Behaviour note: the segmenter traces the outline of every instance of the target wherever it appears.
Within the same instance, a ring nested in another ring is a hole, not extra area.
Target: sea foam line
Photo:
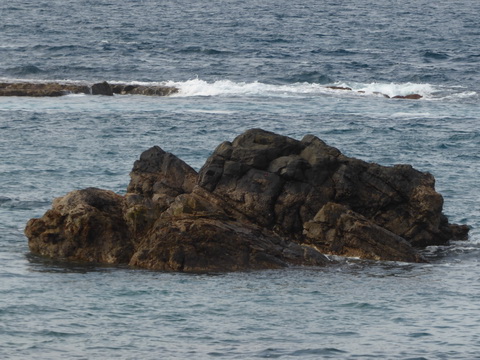
[[[383,83],[373,82],[369,83],[349,82],[338,82],[330,84],[307,83],[307,82],[288,84],[269,84],[258,81],[248,82],[237,82],[229,80],[219,80],[210,82],[197,78],[185,81],[129,81],[107,80],[111,84],[127,84],[145,86],[165,86],[178,88],[179,92],[170,96],[175,97],[230,96],[253,96],[276,97],[292,97],[322,95],[339,96],[377,96],[384,97],[404,96],[412,94],[419,94],[426,100],[479,99],[480,93],[467,89],[461,86],[450,87],[425,83]],[[0,82],[21,82],[44,83],[55,82],[69,84],[86,84],[86,81],[65,79],[61,80],[17,79],[0,78]],[[339,88],[347,88],[352,91],[343,90]]]
[[[236,82],[229,80],[220,80],[212,82],[208,82],[200,79],[193,79],[188,81],[180,82],[169,81],[161,85],[177,87],[180,91],[172,96],[181,97],[204,96],[232,96],[236,95],[251,96],[279,96],[284,97],[304,95],[338,94],[347,95],[345,94],[385,96],[391,97],[398,96],[405,96],[411,94],[417,94],[427,98],[431,97],[437,90],[435,86],[428,84],[422,84],[408,83],[400,84],[392,83],[388,84],[384,83],[335,83],[330,85],[326,85],[313,83],[297,83],[285,85],[280,85],[268,84],[256,81],[248,83],[246,82]],[[351,91],[340,90],[340,88],[350,89]]]

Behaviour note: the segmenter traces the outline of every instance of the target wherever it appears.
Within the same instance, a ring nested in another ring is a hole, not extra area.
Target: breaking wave
[[[178,88],[179,92],[170,96],[177,97],[212,97],[219,96],[230,97],[235,96],[272,97],[299,97],[322,96],[352,96],[385,97],[392,98],[396,96],[405,96],[415,94],[421,95],[422,100],[471,101],[478,101],[480,97],[479,92],[460,86],[445,86],[426,83],[385,83],[373,82],[369,83],[353,82],[333,82],[328,84],[312,82],[299,82],[288,84],[270,84],[259,81],[247,82],[227,80],[208,81],[196,78],[185,81],[129,81],[107,80],[110,84],[127,84],[147,86],[169,86]],[[89,82],[76,80],[61,80],[15,79],[0,77],[0,81],[9,82],[53,82],[77,84],[86,84]]]
[[[290,97],[324,95],[339,96],[378,96],[383,97],[406,96],[412,94],[419,94],[425,99],[429,100],[444,99],[455,99],[478,98],[479,94],[474,91],[470,91],[462,87],[450,88],[430,84],[414,83],[371,83],[339,82],[328,84],[301,82],[283,85],[269,84],[257,81],[251,82],[236,82],[229,80],[218,80],[213,82],[209,82],[199,79],[194,79],[182,82],[169,81],[162,84],[179,88],[179,92],[173,96],[181,97],[204,96],[241,96]]]

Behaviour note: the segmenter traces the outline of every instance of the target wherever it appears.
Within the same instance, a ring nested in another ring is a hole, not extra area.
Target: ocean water
[[[205,1],[13,0],[0,2],[0,81],[121,82],[178,86],[180,93],[170,97],[71,95],[59,98],[0,97],[0,359],[393,359],[480,359],[480,29],[478,22],[480,3],[476,0],[402,1],[377,0],[327,1],[243,0]],[[84,264],[67,264],[30,255],[23,229],[29,218],[41,216],[50,206],[52,199],[73,190],[94,186],[124,194],[133,163],[145,149],[157,144],[199,169],[217,145],[255,126],[299,139],[312,133],[349,155],[384,165],[407,163],[436,177],[436,188],[445,198],[444,210],[451,222],[471,225],[470,240],[425,249],[428,265],[339,259],[339,264],[326,268],[291,268],[282,270],[193,275]],[[391,96],[418,93],[424,97],[418,100],[387,99],[378,92]],[[331,86],[349,86],[353,91],[331,90]]]

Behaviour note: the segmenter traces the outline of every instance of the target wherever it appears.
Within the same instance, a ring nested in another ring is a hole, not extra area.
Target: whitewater
[[[178,87],[179,92],[169,97],[71,95],[55,98],[0,97],[0,358],[5,359],[212,359],[478,359],[480,347],[480,265],[480,208],[479,204],[480,154],[479,83],[480,39],[478,27],[479,2],[471,0],[429,2],[424,0],[395,3],[386,0],[341,2],[228,0],[220,2],[140,0],[120,3],[108,0],[12,0],[0,3],[0,82],[23,81],[157,85]],[[331,267],[191,275],[56,261],[31,255],[23,230],[28,219],[45,214],[53,199],[73,190],[94,186],[124,194],[133,164],[142,152],[155,144],[174,154],[198,170],[219,143],[231,140],[248,128],[261,128],[298,139],[312,133],[347,155],[383,165],[409,164],[436,177],[436,190],[444,196],[444,212],[451,222],[470,225],[470,239],[423,250],[429,264],[374,262],[348,258]],[[417,101],[390,98],[410,94],[422,95]]]

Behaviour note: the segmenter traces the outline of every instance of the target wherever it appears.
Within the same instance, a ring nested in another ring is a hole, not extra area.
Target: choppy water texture
[[[0,3],[0,81],[28,80],[136,82],[179,86],[180,93],[168,98],[133,96],[96,97],[75,95],[58,98],[0,98],[0,358],[5,359],[210,359],[291,358],[312,359],[478,359],[480,351],[480,233],[479,179],[480,153],[479,84],[480,38],[478,1],[314,1],[171,1],[11,0]],[[445,196],[444,210],[452,222],[472,225],[470,240],[425,250],[430,264],[371,263],[348,258],[327,269],[298,268],[228,274],[187,275],[80,264],[66,264],[31,256],[22,230],[29,218],[41,216],[49,207],[52,199],[74,189],[96,186],[124,194],[132,164],[146,148],[157,144],[199,169],[215,146],[255,126],[299,139],[311,132],[348,155],[385,165],[408,163],[435,176],[437,190]],[[386,99],[377,92],[391,96],[418,93],[424,97],[416,101]],[[333,91],[328,85],[352,87],[353,91]]]

